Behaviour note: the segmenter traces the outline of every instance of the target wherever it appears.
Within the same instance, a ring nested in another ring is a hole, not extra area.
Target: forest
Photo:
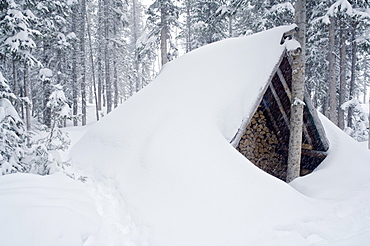
[[[294,23],[294,1],[264,0],[156,0],[145,3],[135,0],[0,0],[0,67],[1,115],[0,132],[3,174],[19,171],[27,171],[44,174],[50,172],[50,151],[67,148],[69,139],[59,129],[69,124],[86,126],[86,105],[93,103],[98,120],[150,83],[166,63],[186,53],[205,45],[228,38],[246,36],[278,26]],[[367,0],[350,1],[344,0],[330,1],[313,0],[307,1],[306,66],[306,87],[316,108],[342,129],[358,141],[365,141],[368,137],[368,120],[361,104],[367,103],[370,83],[370,6]],[[25,160],[33,164],[25,167]]]

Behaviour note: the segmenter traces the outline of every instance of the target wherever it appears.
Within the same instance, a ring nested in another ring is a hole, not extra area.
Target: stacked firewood
[[[279,143],[278,139],[274,131],[267,126],[267,120],[261,108],[258,108],[251,121],[247,127],[238,145],[237,150],[258,167],[270,174],[281,179],[285,180],[286,170],[285,159],[282,155],[278,153]]]

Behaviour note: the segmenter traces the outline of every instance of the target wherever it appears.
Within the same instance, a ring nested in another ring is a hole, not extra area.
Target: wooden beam
[[[274,98],[278,105],[280,111],[283,117],[284,121],[285,122],[288,129],[290,129],[290,124],[289,119],[284,109],[283,104],[282,104],[280,99],[276,92],[276,91],[272,83],[271,83],[269,87],[274,97]]]
[[[282,72],[280,68],[278,69],[277,70],[277,74],[280,80],[287,95],[290,101],[292,101],[291,98],[291,92],[288,85]]]
[[[291,92],[283,74],[280,68],[278,69],[277,70],[277,74],[280,80],[287,95],[291,103],[292,101]],[[309,144],[312,145],[313,142],[309,134],[306,124],[303,124],[303,132]]]
[[[323,151],[321,151],[309,149],[302,148],[301,150],[301,154],[304,156],[315,157],[323,160],[324,159],[327,157],[327,152]],[[282,151],[283,154],[286,154],[288,151],[289,150],[285,147],[281,148],[280,151]]]
[[[302,149],[302,155],[307,156],[323,159],[325,159],[327,156],[327,152],[314,150],[304,149]]]
[[[264,107],[265,108],[270,119],[273,125],[273,127],[279,140],[279,142],[284,143],[283,138],[281,136],[281,131],[280,131],[278,126],[269,107],[267,106],[266,99],[263,98],[262,100]]]

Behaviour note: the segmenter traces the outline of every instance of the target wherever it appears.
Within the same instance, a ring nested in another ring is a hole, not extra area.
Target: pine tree
[[[148,16],[148,22],[153,26],[150,32],[149,37],[157,37],[157,41],[160,47],[161,61],[162,66],[167,63],[172,51],[167,47],[174,48],[176,47],[171,43],[171,28],[178,25],[177,21],[178,17],[178,8],[174,4],[172,0],[157,0],[152,4],[151,4],[147,11]]]
[[[67,149],[70,142],[69,137],[58,128],[62,126],[64,121],[71,118],[71,109],[68,104],[68,100],[67,100],[63,91],[63,87],[58,84],[53,86],[54,90],[50,95],[47,107],[50,108],[51,114],[52,116],[51,121],[51,125],[48,136],[46,138],[46,143],[45,143],[47,150],[59,150],[57,149],[63,150]]]
[[[38,59],[33,54],[33,52],[36,47],[34,40],[35,37],[40,35],[40,32],[34,29],[35,23],[37,22],[37,18],[29,8],[27,2],[22,2],[19,4],[10,0],[5,2],[1,5],[0,30],[0,59],[4,61],[10,59],[12,66],[13,90],[20,100],[22,94],[21,85],[19,78],[19,72],[17,68],[19,66],[24,67],[25,79],[26,87],[28,80],[28,67],[39,64]],[[26,106],[27,114],[29,114],[29,99],[25,98],[22,102],[27,102]],[[15,102],[15,109],[20,110],[22,101]],[[27,121],[27,126],[30,127],[30,122]],[[28,121],[31,119],[27,118]]]

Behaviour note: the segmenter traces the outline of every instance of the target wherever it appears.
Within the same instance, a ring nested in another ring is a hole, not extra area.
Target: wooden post
[[[289,151],[288,155],[287,172],[286,182],[290,182],[300,175],[301,150],[302,142],[302,135],[304,100],[304,91],[305,69],[305,53],[306,9],[306,0],[297,0],[295,7],[295,21],[298,26],[299,30],[296,36],[297,41],[301,44],[301,52],[297,53],[293,52],[292,82],[292,94],[291,107],[290,128]]]

